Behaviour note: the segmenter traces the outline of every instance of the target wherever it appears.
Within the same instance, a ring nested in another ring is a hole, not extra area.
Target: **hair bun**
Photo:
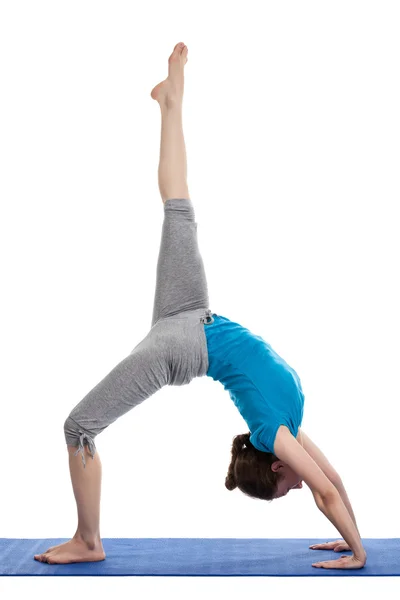
[[[231,472],[226,478],[225,483],[225,487],[230,491],[234,490],[237,486],[237,484],[234,476]]]
[[[246,434],[244,434],[244,438],[243,443],[246,448],[251,448],[252,446],[251,442],[250,441],[250,433]]]

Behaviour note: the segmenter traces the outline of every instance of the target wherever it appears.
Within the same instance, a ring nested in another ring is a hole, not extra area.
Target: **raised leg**
[[[182,121],[182,107],[184,87],[184,67],[187,61],[188,48],[182,43],[178,43],[175,47],[169,59],[168,77],[154,88],[151,93],[151,97],[159,103],[161,111],[161,132],[160,155],[158,174],[158,180],[161,197],[163,202],[169,199],[190,199],[187,182],[187,160]]]

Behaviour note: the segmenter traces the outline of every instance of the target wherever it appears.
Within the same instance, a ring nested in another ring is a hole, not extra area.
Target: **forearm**
[[[354,513],[347,494],[342,482],[341,481],[337,483],[335,483],[335,486],[339,493],[345,506],[349,513],[356,527],[359,534],[360,535],[357,525]]]
[[[319,498],[317,502],[318,507],[332,523],[340,533],[345,542],[348,544],[355,557],[362,559],[366,559],[366,553],[361,540],[357,527],[344,503],[344,502],[338,490],[336,491],[324,499]]]

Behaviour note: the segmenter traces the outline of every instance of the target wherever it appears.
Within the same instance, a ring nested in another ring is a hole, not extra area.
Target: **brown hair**
[[[250,441],[250,432],[245,434],[241,434],[234,437],[231,451],[232,457],[225,482],[225,487],[230,491],[238,488],[246,495],[250,497],[265,500],[272,501],[277,489],[277,484],[281,480],[282,475],[272,471],[271,464],[279,459],[272,453],[260,451],[253,446]]]

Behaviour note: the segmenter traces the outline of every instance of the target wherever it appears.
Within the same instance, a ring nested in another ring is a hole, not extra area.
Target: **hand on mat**
[[[349,556],[344,554],[341,558],[333,560],[320,562],[312,564],[313,567],[331,569],[358,569],[364,567],[366,560],[357,559],[354,555]]]
[[[316,544],[309,546],[310,549],[323,550],[333,550],[336,552],[344,551],[348,551],[351,550],[348,544],[343,540],[335,540],[337,541],[325,542],[327,543]]]

